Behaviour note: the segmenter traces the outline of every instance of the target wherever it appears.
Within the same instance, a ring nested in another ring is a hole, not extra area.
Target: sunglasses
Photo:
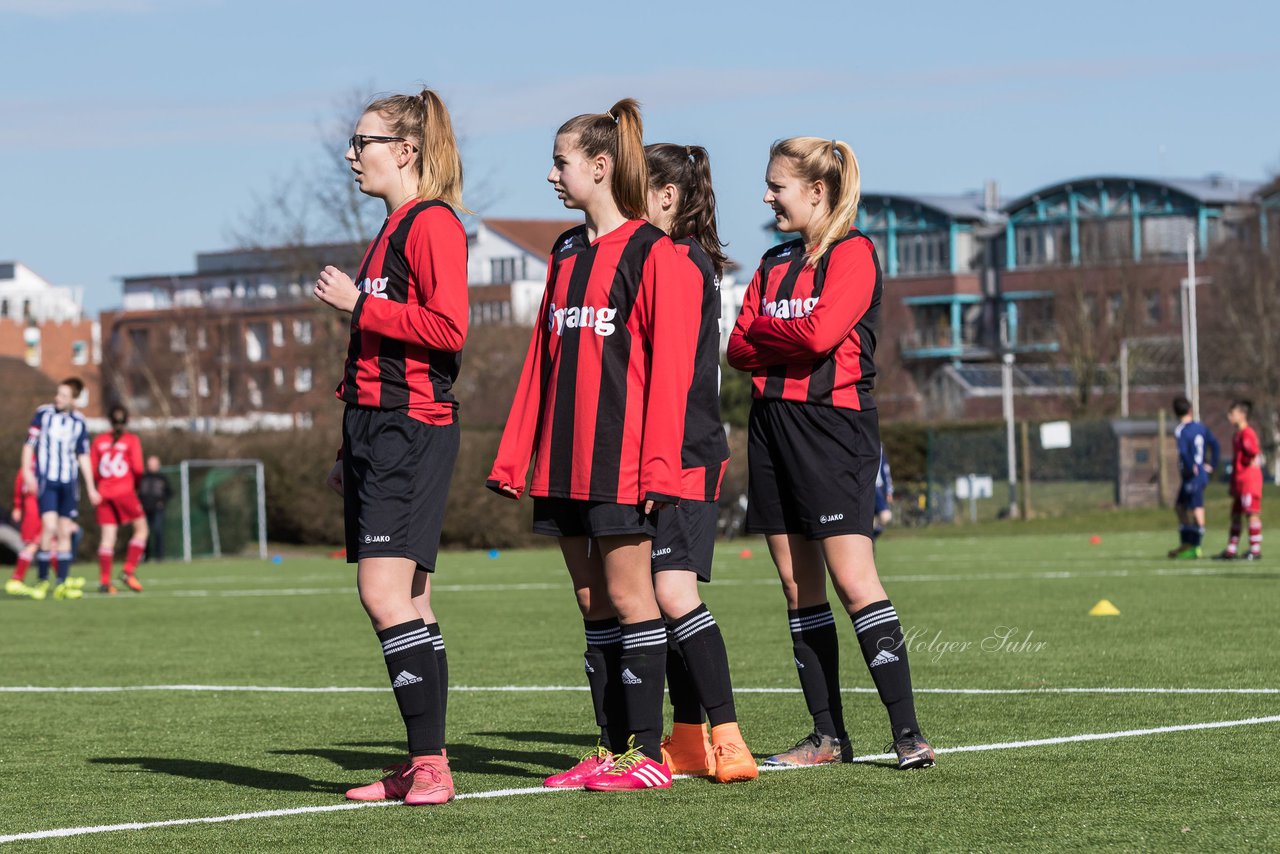
[[[373,142],[384,143],[398,141],[407,141],[405,137],[393,136],[367,135],[355,134],[349,140],[349,145],[354,151],[356,158],[359,159],[366,145]]]

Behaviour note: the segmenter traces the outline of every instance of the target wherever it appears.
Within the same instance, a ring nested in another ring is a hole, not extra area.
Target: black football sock
[[[441,708],[441,688],[434,644],[425,621],[419,618],[377,632],[398,706],[406,728],[410,756],[440,755],[444,747]]]
[[[589,685],[597,724],[600,728],[600,743],[609,750],[619,752],[625,750],[626,735],[625,723],[626,719],[621,687],[621,673],[622,635],[617,619],[612,617],[602,620],[584,620],[586,647],[584,658],[584,668]]]
[[[663,695],[665,682],[667,639],[666,625],[661,618],[621,626],[622,639],[621,674],[622,691],[626,708],[627,731],[634,739],[632,746],[654,761],[661,761],[660,740],[663,722]]]
[[[861,608],[851,615],[862,652],[880,697],[888,713],[894,738],[900,737],[904,732],[919,733],[919,727],[915,711],[906,646],[899,618],[889,600],[882,600]]]
[[[829,602],[824,604],[787,611],[793,643],[793,655],[807,706],[813,718],[815,731],[821,735],[846,738],[840,692],[838,635]]]
[[[726,648],[718,625],[706,606],[702,605],[673,622],[671,629],[699,699],[712,727],[736,721],[736,715]]]
[[[439,719],[440,739],[441,745],[445,744],[445,739],[449,683],[447,655],[444,642],[438,622],[426,625],[426,627],[430,633],[436,658],[440,690],[440,708]]]
[[[666,664],[666,672],[668,693],[673,712],[673,722],[697,726],[703,723],[704,717],[698,691],[684,657],[672,631],[672,624],[668,623],[668,642]]]

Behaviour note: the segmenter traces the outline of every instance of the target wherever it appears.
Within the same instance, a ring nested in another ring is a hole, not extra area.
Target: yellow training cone
[[[1088,613],[1092,616],[1116,616],[1120,615],[1119,609],[1107,599],[1102,599]]]

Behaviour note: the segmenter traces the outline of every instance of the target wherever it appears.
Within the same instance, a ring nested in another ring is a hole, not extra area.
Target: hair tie
[[[686,157],[691,161],[695,160],[693,151],[691,146],[687,145],[683,148],[685,148]]]
[[[615,124],[618,124],[620,121],[620,117],[613,114],[612,109],[611,109],[605,114],[612,119]]]

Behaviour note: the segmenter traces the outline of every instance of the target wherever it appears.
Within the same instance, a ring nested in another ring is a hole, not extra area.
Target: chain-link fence
[[[1118,463],[1118,443],[1110,421],[1093,420],[1045,424],[1021,422],[1015,425],[1013,454],[1017,473],[1017,490],[1009,486],[1009,446],[1007,426],[996,424],[931,428],[926,437],[924,481],[907,485],[907,494],[897,496],[904,524],[912,524],[907,505],[925,522],[975,521],[1005,517],[1011,512],[1036,516],[1057,516],[1115,506]]]

